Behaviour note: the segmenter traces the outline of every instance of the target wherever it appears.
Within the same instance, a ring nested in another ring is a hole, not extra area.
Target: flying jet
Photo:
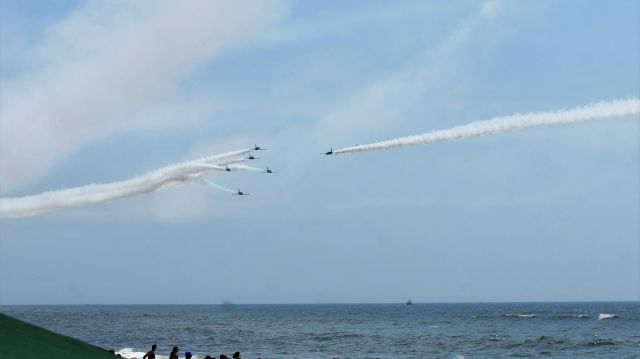
[[[329,149],[331,150],[323,154],[327,155],[331,155],[333,154],[333,150],[332,147]]]
[[[253,156],[254,155],[249,154],[249,156],[244,159],[248,160],[252,160],[261,159]]]
[[[225,167],[225,171],[230,172],[231,172],[231,169],[228,165]]]
[[[263,172],[266,173],[270,174],[274,173],[278,173],[276,172],[275,172],[267,167],[265,171]]]
[[[236,193],[233,194],[236,195],[241,196],[248,195],[250,194],[248,193],[246,193],[242,192],[239,188]]]
[[[267,150],[266,148],[262,148],[255,144],[254,143],[254,148],[252,149],[256,151],[263,150]]]

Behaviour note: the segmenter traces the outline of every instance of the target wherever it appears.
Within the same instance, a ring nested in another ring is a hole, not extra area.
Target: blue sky
[[[280,170],[276,176],[247,173],[211,176],[214,182],[251,192],[251,197],[239,198],[198,186],[174,188],[147,196],[0,223],[0,304],[63,303],[216,303],[385,302],[501,301],[640,300],[639,118],[615,119],[390,151],[331,157],[319,156],[326,149],[420,133],[512,113],[570,108],[592,102],[640,96],[640,4],[630,1],[431,2],[285,1],[260,2],[194,2],[4,1],[0,3],[0,139],[0,191],[3,196],[17,196],[86,184],[124,179],[174,162],[258,144],[268,147],[259,164]]]

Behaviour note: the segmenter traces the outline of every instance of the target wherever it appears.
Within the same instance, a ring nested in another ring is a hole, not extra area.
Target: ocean
[[[207,355],[233,354],[237,350],[246,358],[504,358],[510,357],[531,358],[640,358],[640,302],[608,302],[582,303],[489,303],[467,304],[403,304],[239,305],[98,305],[76,306],[0,306],[1,312],[62,334],[74,337],[107,349],[113,349],[126,356],[137,356],[149,349],[152,343],[157,343],[160,357],[168,356],[172,346],[179,346],[182,359],[184,351],[191,351],[200,359]]]

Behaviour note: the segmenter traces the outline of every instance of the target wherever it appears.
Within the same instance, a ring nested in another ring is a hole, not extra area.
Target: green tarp
[[[114,355],[102,349],[75,339],[58,334],[13,318],[0,312],[0,358],[7,359],[39,358],[48,359],[112,359],[116,358]]]

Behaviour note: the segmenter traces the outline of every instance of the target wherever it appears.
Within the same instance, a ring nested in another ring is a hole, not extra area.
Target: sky
[[[421,133],[514,113],[566,109],[598,101],[640,97],[640,3],[632,1],[377,1],[122,1],[0,1],[0,196],[14,197],[94,183],[122,180],[172,163],[260,144],[268,149],[254,165],[276,169],[278,174],[222,173],[209,177],[216,183],[252,193],[243,198],[198,185],[176,187],[145,196],[25,218],[0,220],[0,304],[334,303],[443,302],[640,300],[640,118],[612,119],[388,151],[321,157],[326,150]]]

